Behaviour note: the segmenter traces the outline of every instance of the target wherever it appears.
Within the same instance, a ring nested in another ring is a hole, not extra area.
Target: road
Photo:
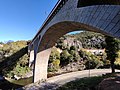
[[[106,73],[110,73],[111,71],[111,69],[94,69],[92,70],[88,70],[73,72],[64,74],[52,77],[47,79],[47,81],[43,83],[38,83],[34,84],[24,87],[25,90],[40,90],[38,89],[43,90],[55,90],[56,88],[57,87],[58,87],[68,82],[78,79],[85,77],[98,76]],[[116,70],[116,72],[120,72],[120,70]]]

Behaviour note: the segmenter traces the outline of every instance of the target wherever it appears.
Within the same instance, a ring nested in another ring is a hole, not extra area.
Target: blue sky
[[[12,40],[16,41],[17,40],[29,40],[33,38],[41,26],[52,9],[57,2],[59,0],[0,0],[0,41],[5,41]]]

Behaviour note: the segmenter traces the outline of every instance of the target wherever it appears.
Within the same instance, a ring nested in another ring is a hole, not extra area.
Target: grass
[[[93,90],[95,90],[96,86],[103,80],[103,77],[101,76],[98,76],[94,77],[87,78],[89,77],[87,77],[73,81],[66,84],[58,88],[57,90],[90,90],[88,89]]]
[[[82,79],[77,79],[74,81],[72,81],[58,88],[57,90],[97,90],[97,87],[100,82],[104,79],[109,77],[113,77],[116,75],[114,74],[108,74],[101,76],[90,77],[80,78]]]
[[[34,77],[29,77],[31,78],[24,78],[19,80],[9,79],[8,80],[9,82],[15,84],[24,86],[29,84],[32,83],[32,78]]]

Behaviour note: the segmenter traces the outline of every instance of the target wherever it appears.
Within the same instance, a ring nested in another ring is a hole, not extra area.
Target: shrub
[[[60,55],[60,59],[62,66],[64,64],[68,64],[69,62],[68,58],[70,55],[68,51],[67,50],[63,50],[63,51]]]
[[[70,50],[76,50],[78,49],[74,46],[72,46],[71,45]]]
[[[53,48],[50,55],[49,62],[52,62],[57,59],[60,59],[60,54],[57,50],[57,48]]]
[[[78,51],[75,51],[75,50],[71,50],[69,52],[70,53],[70,56],[69,56],[70,59],[69,61],[77,61],[80,60],[80,55],[79,54]],[[72,58],[73,58],[73,59]],[[71,59],[72,59],[72,60]]]
[[[115,63],[115,67],[116,69],[120,69],[120,51],[119,49],[118,56],[116,59]]]
[[[69,62],[73,62],[74,60],[74,59],[73,55],[69,55],[68,58]]]
[[[61,60],[57,59],[52,62],[55,69],[58,70],[59,69],[60,61]]]
[[[48,68],[48,72],[51,72],[58,71],[59,67],[60,68],[59,64],[60,66],[60,60],[58,59],[55,60],[54,59],[52,63],[49,63]]]
[[[80,50],[80,52],[79,52],[81,57],[83,58],[85,63],[86,69],[92,69],[97,68],[101,66],[103,66],[103,61],[101,61],[99,57],[89,52],[83,51],[85,50]]]

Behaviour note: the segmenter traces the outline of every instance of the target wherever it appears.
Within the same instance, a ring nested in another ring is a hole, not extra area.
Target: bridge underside
[[[63,3],[63,5],[57,5],[60,6],[57,11],[56,9],[54,13],[53,11],[53,16],[50,16],[50,17],[43,27],[40,30],[34,39],[29,46],[29,50],[32,51],[32,47],[34,51],[34,82],[47,79],[47,69],[49,56],[52,48],[57,40],[58,39],[62,36],[69,32],[73,31],[80,30],[80,29],[85,30],[102,33],[102,34],[107,35],[109,35],[115,37],[120,38],[120,4],[119,0],[92,0],[93,1],[97,1],[95,4],[88,1],[92,1],[90,0],[61,0],[66,2]],[[104,4],[108,4],[109,5],[104,5]],[[89,2],[88,4],[85,2]],[[100,2],[99,1],[102,1],[102,3]],[[62,3],[61,1],[60,4]]]

